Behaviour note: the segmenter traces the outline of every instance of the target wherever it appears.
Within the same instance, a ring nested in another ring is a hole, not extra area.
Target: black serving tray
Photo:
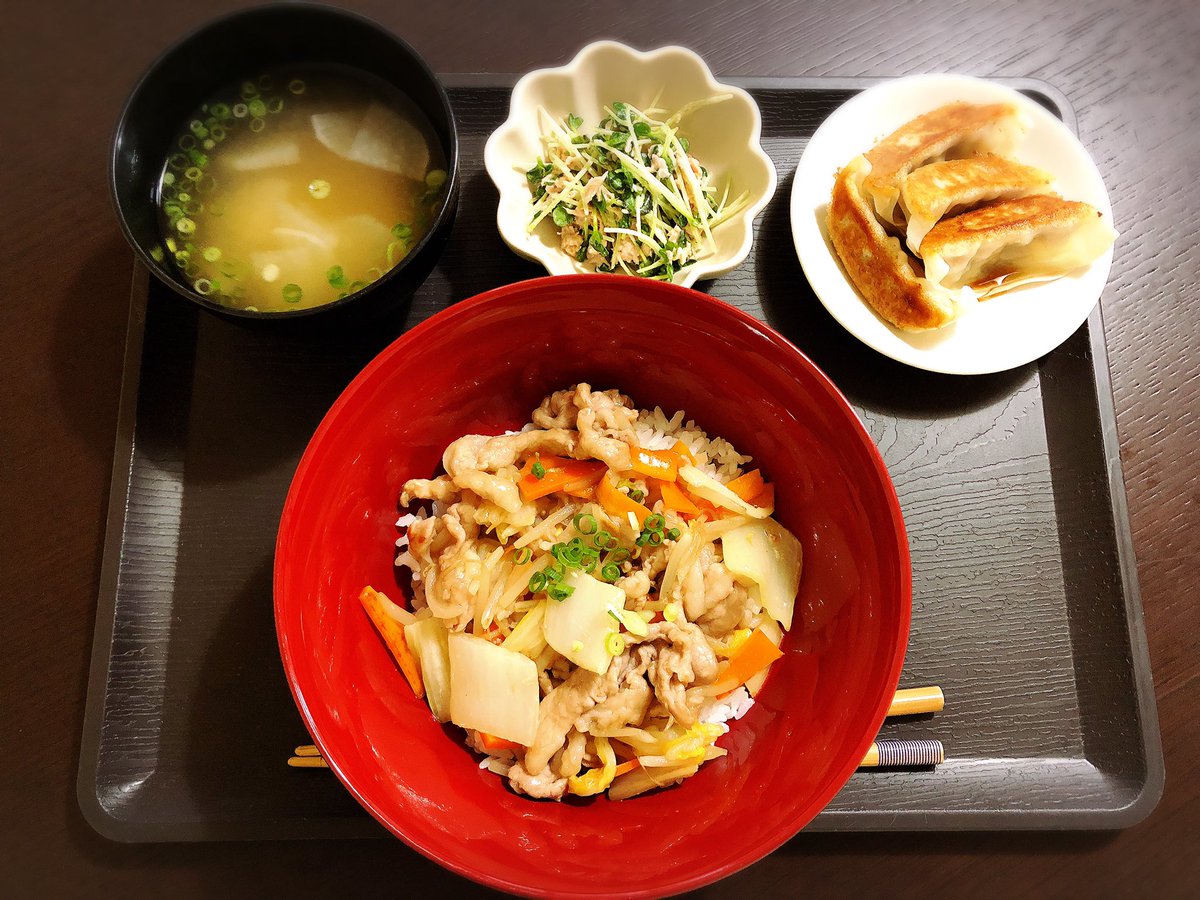
[[[858,410],[888,464],[906,516],[914,571],[913,630],[901,685],[939,684],[947,695],[946,711],[931,719],[886,724],[888,737],[938,737],[946,744],[948,761],[933,772],[859,772],[810,827],[814,830],[1118,828],[1147,816],[1162,792],[1163,763],[1124,495],[1100,311],[1045,359],[1009,372],[977,377],[943,376],[908,368],[863,346],[833,321],[808,288],[793,248],[787,209],[792,173],[808,138],[829,112],[872,81],[838,79],[744,80],[763,112],[763,143],[780,172],[779,190],[759,222],[753,254],[737,271],[699,287],[769,322],[824,368]],[[367,361],[403,330],[475,292],[544,273],[503,246],[494,225],[496,194],[481,165],[485,138],[506,116],[511,79],[493,75],[448,78],[462,142],[462,194],[457,222],[437,269],[399,318],[346,333],[282,334],[223,321],[189,306],[138,268],[134,280],[122,399],[78,785],[80,807],[98,832],[121,841],[163,841],[383,835],[328,771],[290,769],[285,763],[292,746],[309,741],[284,681],[273,628],[271,578],[274,535],[288,484],[307,439],[332,401]],[[1044,83],[1010,82],[1074,125],[1066,99]]]

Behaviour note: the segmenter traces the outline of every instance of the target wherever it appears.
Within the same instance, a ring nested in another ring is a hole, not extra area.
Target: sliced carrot
[[[701,510],[680,488],[676,483],[654,479],[650,481],[650,485],[658,490],[665,508],[669,510],[674,510],[686,515],[698,515]]]
[[[635,448],[631,454],[633,471],[649,477],[670,482],[676,481],[680,467],[687,464],[687,460],[673,450],[651,450]]]
[[[562,492],[574,497],[585,500],[591,501],[595,499],[595,484],[590,484],[581,488],[564,488]]]
[[[782,652],[762,629],[758,628],[751,634],[730,659],[728,666],[718,677],[712,688],[716,695],[722,696],[731,692],[781,657]]]
[[[519,751],[524,749],[524,746],[515,742],[497,737],[493,735],[480,731],[478,732],[482,746],[489,751],[499,751],[504,750]]]
[[[727,483],[726,487],[742,499],[748,502],[764,488],[764,481],[761,474],[761,470],[755,469],[736,478]]]
[[[615,768],[614,778],[641,767],[641,764],[639,760],[635,758],[619,764]]]
[[[712,520],[720,519],[735,515],[732,511],[717,506],[702,498],[689,495],[691,499],[698,509],[700,514],[705,514]]]
[[[537,499],[559,491],[582,490],[596,483],[604,474],[606,467],[603,462],[584,460],[577,460],[548,455],[536,455],[527,460],[523,468],[519,486],[523,499],[528,500]],[[533,474],[533,467],[540,463],[544,471],[540,478]]]
[[[645,520],[651,513],[648,508],[634,500],[627,494],[618,489],[614,477],[610,473],[603,476],[596,485],[596,499],[605,511],[623,520],[627,520],[628,513],[634,513],[639,529],[643,528]]]
[[[411,686],[417,699],[424,697],[424,688],[418,663],[406,642],[403,626],[388,614],[380,598],[384,596],[369,586],[365,586],[359,598],[362,605]]]
[[[775,505],[775,491],[774,484],[770,483],[765,483],[761,491],[748,501],[753,505],[760,508],[773,510]]]
[[[695,456],[687,445],[681,440],[677,440],[671,450],[686,460],[690,464],[695,465],[697,461]]]

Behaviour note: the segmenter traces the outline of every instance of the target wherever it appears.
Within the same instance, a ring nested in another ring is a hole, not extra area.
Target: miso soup
[[[196,291],[224,305],[259,311],[283,311],[326,304],[361,289],[397,265],[424,234],[442,204],[447,179],[446,162],[430,124],[407,97],[383,81],[347,69],[326,67],[272,73],[230,87],[199,107],[181,129],[163,168],[158,197],[166,254]]]

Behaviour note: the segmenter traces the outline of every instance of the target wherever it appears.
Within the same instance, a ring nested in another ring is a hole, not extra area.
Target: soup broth
[[[365,287],[396,265],[425,233],[442,202],[447,176],[442,150],[427,120],[406,96],[378,79],[338,67],[276,72],[233,86],[201,106],[181,129],[162,171],[158,198],[166,254],[198,292],[223,305],[261,311],[287,311],[331,302]]]

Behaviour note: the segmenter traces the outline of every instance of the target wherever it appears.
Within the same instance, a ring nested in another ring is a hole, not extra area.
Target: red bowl
[[[275,617],[283,664],[298,707],[326,762],[366,809],[406,843],[455,872],[500,889],[531,895],[646,896],[679,892],[710,883],[767,855],[808,823],[849,779],[878,731],[901,674],[911,612],[910,560],[900,508],[884,463],[853,410],[825,375],[789,342],[744,312],[690,289],[618,276],[567,276],[520,282],[459,303],[406,333],[369,364],[338,399],[315,433],[298,467],[282,514],[274,571]],[[393,563],[398,494],[405,479],[433,475],[445,445],[462,434],[519,428],[546,393],[581,380],[629,393],[640,406],[685,409],[707,432],[728,438],[777,484],[777,517],[801,539],[805,557],[796,621],[756,706],[719,742],[730,752],[678,787],[622,802],[535,802],[512,793],[466,749],[456,728],[439,726],[414,696],[356,601],[365,583],[398,595]]]

